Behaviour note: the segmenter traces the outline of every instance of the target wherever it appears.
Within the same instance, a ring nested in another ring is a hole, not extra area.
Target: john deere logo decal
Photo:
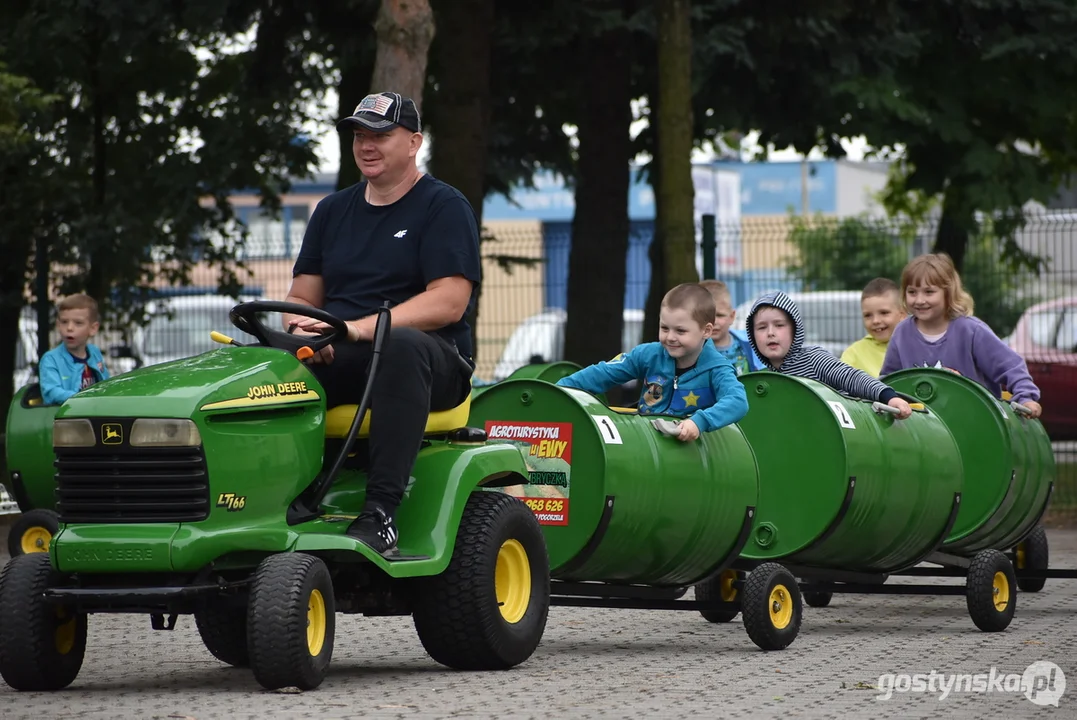
[[[117,423],[104,423],[101,427],[101,433],[102,443],[106,445],[118,445],[123,443],[123,433],[122,426]]]

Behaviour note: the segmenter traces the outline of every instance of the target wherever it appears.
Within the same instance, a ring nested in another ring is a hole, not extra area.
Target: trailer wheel
[[[720,600],[720,601],[739,604],[739,593],[734,585],[735,581],[744,579],[744,573],[728,568],[717,576],[695,586],[695,596],[698,601],[707,602]],[[732,621],[740,613],[739,609],[726,610],[720,609],[700,610],[702,617],[713,623],[724,623]]]
[[[500,492],[478,491],[471,495],[464,510],[449,565],[440,575],[416,579],[413,618],[420,641],[432,659],[448,667],[465,670],[508,669],[528,659],[537,647],[545,629],[550,601],[549,561],[544,538],[534,514],[521,500]]]
[[[985,550],[976,554],[971,561],[966,583],[966,594],[968,610],[973,621],[979,629],[985,632],[998,632],[1006,629],[1012,620],[1016,607],[1016,579],[1012,564],[1004,554],[997,550]]]
[[[76,679],[83,662],[87,638],[87,615],[76,613],[69,609],[47,603],[43,593],[55,582],[57,574],[52,568],[49,555],[44,553],[31,553],[13,558],[8,562],[0,577],[0,675],[13,689],[27,691],[47,691],[64,689]]]
[[[319,686],[325,678],[333,651],[335,622],[335,600],[332,581],[328,569],[321,559],[303,553],[282,553],[269,556],[259,565],[251,586],[247,616],[247,629],[250,664],[256,680],[267,690],[289,687],[310,690]]]
[[[833,597],[833,592],[820,591],[816,592],[803,592],[803,600],[811,607],[822,608],[828,607]]]
[[[749,636],[758,647],[767,651],[783,649],[793,642],[799,632],[802,616],[802,600],[798,585],[792,574],[783,566],[777,563],[764,563],[750,573],[745,583],[741,603],[744,626]]]
[[[246,607],[235,607],[217,602],[195,613],[196,626],[206,648],[217,659],[227,664],[237,667],[247,667],[250,663],[248,648],[248,620]]]
[[[1040,570],[1046,570],[1049,566],[1049,554],[1048,541],[1043,526],[1037,526],[1015,549],[1015,565],[1017,569]],[[1017,585],[1020,590],[1026,592],[1037,592],[1043,589],[1046,582],[1045,578],[1026,578],[1017,578]]]
[[[52,539],[59,531],[58,514],[52,510],[42,509],[33,509],[21,515],[13,524],[9,532],[7,540],[9,555],[13,558],[20,555],[38,552],[47,553]]]

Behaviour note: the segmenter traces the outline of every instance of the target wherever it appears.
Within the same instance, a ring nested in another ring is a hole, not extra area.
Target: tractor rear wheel
[[[83,662],[87,639],[87,616],[45,601],[44,594],[57,578],[47,553],[30,553],[10,559],[0,576],[0,675],[13,689],[27,691],[50,691],[65,688],[75,680]]]
[[[256,680],[265,688],[271,690],[287,687],[311,690],[322,684],[327,672],[333,649],[335,622],[335,597],[330,573],[322,560],[311,555],[300,553],[281,553],[265,558],[258,568],[251,586],[247,615],[247,629],[250,664]]]
[[[535,516],[521,500],[501,492],[479,491],[471,495],[464,510],[449,566],[440,575],[418,579],[415,586],[414,623],[422,645],[436,662],[456,669],[473,670],[507,669],[526,661],[535,650],[544,632],[550,601],[549,563],[545,541]]]

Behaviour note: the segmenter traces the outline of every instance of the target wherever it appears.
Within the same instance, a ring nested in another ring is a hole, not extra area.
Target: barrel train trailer
[[[751,409],[741,421],[686,444],[664,434],[674,420],[639,415],[634,408],[610,408],[590,394],[532,379],[513,379],[488,387],[473,401],[469,425],[485,428],[490,441],[516,443],[525,456],[530,482],[504,491],[522,496],[539,517],[548,545],[552,581],[551,605],[697,610],[711,622],[728,622],[741,613],[749,637],[764,650],[784,649],[798,634],[803,601],[825,607],[834,593],[964,595],[972,621],[983,631],[1003,631],[1014,617],[1017,586],[1037,591],[1044,577],[1074,577],[1074,570],[1047,570],[1046,542],[1038,525],[1050,497],[1055,469],[1049,442],[1039,421],[1029,420],[973,382],[943,369],[904,370],[886,378],[914,407],[912,418],[896,420],[886,405],[849,398],[818,382],[765,371],[741,375]],[[966,577],[965,585],[885,584],[890,575]],[[695,601],[682,600],[689,587],[695,587]]]

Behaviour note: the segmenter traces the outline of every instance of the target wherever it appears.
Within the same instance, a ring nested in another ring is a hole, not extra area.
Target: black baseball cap
[[[336,126],[338,130],[350,129],[357,125],[376,132],[386,132],[400,126],[414,132],[421,132],[421,123],[418,111],[412,99],[393,92],[384,92],[365,96],[357,105],[351,116],[341,119]]]

